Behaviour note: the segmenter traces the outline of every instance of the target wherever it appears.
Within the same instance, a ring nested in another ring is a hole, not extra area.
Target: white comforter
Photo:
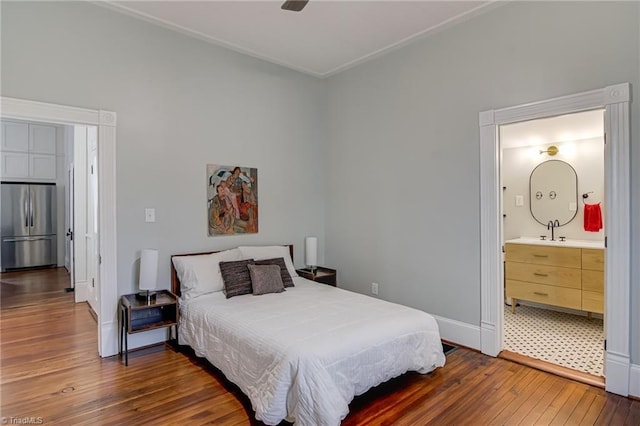
[[[285,418],[301,426],[322,425],[338,425],[348,413],[348,405],[354,396],[362,394],[372,387],[408,371],[429,372],[445,363],[437,324],[432,316],[421,311],[295,277],[295,286],[282,293],[257,296],[247,295],[226,299],[222,292],[212,293],[181,303],[179,343],[190,345],[198,356],[204,356],[219,369],[249,397],[258,420],[270,425],[276,425]]]

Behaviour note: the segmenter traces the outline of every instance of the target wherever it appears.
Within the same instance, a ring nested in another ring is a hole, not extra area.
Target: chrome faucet
[[[560,226],[559,221],[557,218],[555,221],[551,220],[548,222],[547,227],[548,231],[550,228],[551,232],[551,241],[555,241],[554,232],[555,228]]]

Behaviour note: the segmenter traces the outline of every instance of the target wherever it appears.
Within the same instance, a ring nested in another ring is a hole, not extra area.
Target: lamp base
[[[150,291],[146,290],[148,291],[142,291],[137,293],[136,295],[136,299],[142,301],[146,301],[147,304],[150,304],[151,302],[155,302],[156,298],[156,292]]]

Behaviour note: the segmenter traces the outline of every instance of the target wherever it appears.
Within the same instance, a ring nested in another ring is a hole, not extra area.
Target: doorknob
[[[72,233],[71,229],[68,229],[67,233],[66,231],[66,236],[69,237],[70,240],[73,240],[73,231]]]

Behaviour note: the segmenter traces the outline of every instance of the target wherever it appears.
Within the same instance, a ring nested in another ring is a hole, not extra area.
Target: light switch
[[[153,208],[146,208],[145,211],[145,222],[155,222],[155,209]]]
[[[577,209],[577,203],[575,202],[570,202],[569,205],[569,211],[576,211]]]
[[[516,195],[515,198],[515,205],[519,207],[522,207],[524,204],[524,199],[523,195]]]

